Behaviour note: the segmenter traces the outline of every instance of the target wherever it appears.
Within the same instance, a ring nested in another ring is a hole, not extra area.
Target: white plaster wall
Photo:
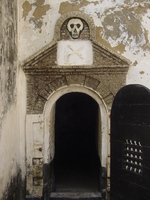
[[[32,5],[32,10],[29,12],[27,18],[23,17],[23,9],[22,7],[25,0],[20,0],[19,3],[19,11],[20,9],[19,16],[19,33],[20,31],[19,38],[19,48],[20,46],[19,53],[19,57],[20,61],[22,61],[26,59],[35,53],[43,47],[44,47],[49,44],[52,40],[54,36],[54,29],[56,22],[59,18],[61,14],[58,13],[61,0],[46,0],[44,1],[44,5],[50,5],[50,9],[45,13],[47,14],[43,16],[38,20],[41,20],[43,24],[41,28],[37,28],[36,26],[31,19],[33,18],[33,14],[35,10],[36,6]],[[35,0],[29,0],[29,4],[33,4],[37,1]]]
[[[55,24],[58,19],[61,15],[60,10],[59,10],[62,3],[67,2],[72,6],[72,10],[78,6],[78,10],[82,11],[90,16],[94,21],[97,28],[97,37],[98,41],[103,43],[103,44],[116,51],[131,61],[132,63],[127,75],[126,84],[140,84],[144,85],[150,89],[150,43],[149,45],[150,37],[150,2],[147,0],[139,0],[133,1],[121,0],[112,1],[114,0],[83,0],[85,1],[80,0],[76,1],[72,0],[55,0],[57,1],[49,0],[43,0],[43,5],[49,5],[50,9],[46,11],[44,15],[33,23],[34,14],[36,7],[35,3],[39,0],[19,0],[19,58],[21,62],[23,61],[48,44],[52,41],[54,34],[54,30]],[[24,2],[29,2],[31,9],[25,17],[23,15],[23,8]],[[35,24],[41,20],[42,24],[40,28]],[[119,21],[119,25],[116,34],[114,34],[116,27]],[[120,45],[122,45],[124,49],[119,48]],[[64,11],[66,9],[64,6]]]
[[[0,199],[2,198],[3,194],[4,191],[8,189],[7,188],[8,184],[10,184],[12,178],[16,176],[17,178],[19,167],[19,155],[20,157],[19,150],[19,139],[18,135],[19,135],[18,127],[17,108],[16,110],[13,106],[7,113],[7,115],[3,121],[2,124],[0,139],[0,181],[1,185],[0,190]]]
[[[115,11],[116,12],[120,11],[120,15],[126,9],[126,23],[123,23],[121,16],[119,16],[112,18],[121,22],[120,24],[118,38],[117,35],[111,38],[111,34],[106,37],[105,31],[101,31],[100,34],[104,40],[108,42],[112,48],[116,47],[120,44],[125,44],[125,49],[122,54],[118,49],[118,53],[120,53],[132,62],[131,66],[128,72],[126,82],[128,84],[141,84],[146,86],[150,88],[150,44],[150,28],[149,30],[150,24],[150,2],[147,0],[140,1],[140,0],[133,1],[119,0],[114,1],[112,0],[104,0],[102,3],[101,1],[96,5],[93,3],[80,9],[91,16],[94,20],[97,27],[104,27],[104,23],[103,25],[104,20],[108,15],[112,14],[116,15]],[[134,33],[137,31],[131,29],[138,29],[139,27],[134,24],[135,19],[139,22],[138,24],[142,30],[139,35]],[[108,30],[115,31],[113,20],[112,23],[113,25],[110,24],[106,27]],[[145,7],[147,8],[144,14],[142,10]],[[132,15],[135,18],[133,22],[131,18]],[[127,11],[132,12],[132,13],[131,17]],[[144,33],[146,31],[147,37],[146,39]],[[141,37],[138,41],[137,37]]]
[[[17,93],[18,100],[17,104],[18,108],[18,118],[17,122],[18,126],[19,134],[18,133],[19,140],[20,144],[19,142],[20,159],[20,167],[22,175],[23,180],[24,179],[26,174],[26,167],[25,158],[26,140],[25,136],[26,136],[26,117],[26,78],[24,73],[22,69],[19,69],[18,72],[18,83],[17,81],[18,89],[18,95]]]
[[[0,191],[0,200],[1,198],[2,200],[5,195],[5,198],[9,195],[8,190],[10,185],[12,184],[16,186],[17,182],[12,182],[14,177],[16,180],[14,181],[17,181],[18,175],[20,176],[20,174],[24,180],[26,172],[25,159],[25,122],[26,108],[25,104],[26,100],[25,87],[25,76],[22,70],[21,69],[20,73],[17,73],[16,84],[18,87],[14,90],[18,92],[16,92],[15,97],[17,97],[14,104],[10,105],[7,102],[7,107],[8,111],[3,115],[3,112],[1,112],[1,117],[3,117],[3,119],[1,123],[0,132],[0,184],[1,182]],[[0,101],[0,109],[1,111],[4,106],[4,102],[3,101],[2,105]]]
[[[0,29],[1,27],[0,36],[0,95],[0,199],[8,199],[8,196],[15,192],[17,185],[17,178],[19,178],[20,172],[19,168],[20,150],[19,141],[20,143],[19,130],[18,116],[17,91],[18,69],[17,56],[18,50],[17,45],[18,45],[17,41],[18,37],[17,26],[17,1],[15,0],[11,2],[7,0],[2,0],[0,3]],[[11,194],[9,193],[11,189]]]

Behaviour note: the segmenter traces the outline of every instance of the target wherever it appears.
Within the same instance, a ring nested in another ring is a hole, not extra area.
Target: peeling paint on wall
[[[77,1],[71,0],[73,1],[67,1],[60,4],[60,6],[59,13],[62,14],[66,13],[67,12],[74,11],[78,11],[80,8],[89,4],[89,2],[81,0],[82,1]]]
[[[26,19],[26,18],[31,10],[32,10],[32,4],[31,4],[27,1],[25,1],[22,6],[23,10],[23,17],[25,21]]]
[[[1,41],[0,46],[1,53],[0,58],[1,71],[0,90],[1,94],[0,103],[0,155],[1,159],[0,172],[4,175],[0,177],[1,186],[0,191],[0,198],[2,198],[3,191],[8,192],[9,187],[5,187],[12,181],[13,186],[17,187],[15,179],[12,178],[17,176],[20,165],[21,169],[25,168],[25,129],[26,99],[25,76],[18,67],[18,62],[22,62],[30,56],[37,52],[44,47],[52,42],[54,35],[55,25],[60,16],[68,12],[80,11],[89,15],[94,20],[96,31],[96,41],[103,46],[115,51],[132,61],[126,79],[126,84],[142,84],[149,88],[150,88],[150,0],[144,0],[74,0],[11,0],[2,0],[1,6],[0,19],[2,30],[0,34]],[[15,189],[10,192],[13,194]],[[39,148],[39,152],[41,153],[41,148]],[[16,19],[18,15],[20,19]]]
[[[40,29],[40,33],[42,30],[41,28],[43,24],[43,19],[46,14],[46,12],[50,9],[50,5],[48,4],[44,5],[45,1],[46,0],[36,0],[35,2],[30,4],[28,1],[26,1],[22,4],[23,12],[23,16],[24,20],[26,20],[28,16],[30,11],[33,10],[32,15],[32,16],[29,20],[29,22],[35,26],[35,28],[36,28]]]
[[[140,20],[135,17],[133,13],[131,13],[127,10],[124,10],[120,11],[115,11],[115,12],[110,14],[106,14],[106,16],[103,20],[102,22],[103,28],[103,37],[106,41],[107,39],[113,48],[113,46],[117,46],[120,44],[126,45],[132,48],[132,45],[136,44],[139,47],[141,47],[146,44],[146,41],[144,33],[145,32],[141,24]]]
[[[36,0],[32,0],[27,1],[21,0],[23,2],[19,4],[23,7],[23,11],[21,15],[22,18],[20,28],[21,26],[20,43],[22,44],[23,48],[20,49],[21,60],[23,60],[39,50],[47,44],[48,44],[52,41],[54,34],[54,30],[57,19],[63,14],[73,11],[81,11],[89,15],[94,21],[96,28],[96,40],[101,44],[108,48],[116,51],[120,54],[124,56],[128,59],[133,63],[129,70],[127,77],[127,83],[135,83],[139,81],[146,86],[148,81],[147,77],[141,81],[139,74],[139,71],[143,71],[143,67],[146,68],[148,74],[149,74],[150,52],[150,33],[149,29],[150,23],[150,4],[149,0],[121,0],[123,1],[117,0],[67,0],[56,0],[55,2],[51,0],[44,0],[40,1]],[[42,6],[47,6],[43,8],[46,10],[43,10]],[[38,14],[38,12],[42,12],[42,14]],[[137,78],[133,78],[134,75]],[[149,85],[150,88],[150,82]]]
[[[142,84],[150,88],[149,78],[150,70],[149,66],[150,60],[150,33],[149,29],[150,23],[150,1],[135,0],[137,1],[127,0],[122,1],[116,0],[115,2],[112,0],[105,0],[103,1],[99,1],[88,5],[84,7],[80,8],[80,10],[86,13],[91,16],[94,20],[97,27],[96,30],[96,37],[99,42],[109,48],[112,48],[124,56],[132,61],[132,65],[129,70],[127,77],[127,84],[132,84],[137,83]],[[138,71],[145,71],[146,73],[142,75],[142,79]]]
[[[142,25],[141,20],[142,15],[146,12],[149,6],[149,4],[144,3],[142,4],[138,3],[134,3],[130,1],[114,1],[116,2],[111,1],[107,1],[105,0],[105,3],[101,4],[101,2],[97,2],[97,4],[93,4],[93,3],[80,9],[81,10],[92,16],[96,15],[96,13],[99,20],[99,24],[97,19],[96,21],[96,26],[99,27],[103,27],[103,29],[101,29],[100,34],[104,40],[108,41],[110,45],[121,53],[126,50],[123,46],[124,45],[134,45],[135,42],[139,47],[143,47],[145,50],[145,45],[147,45],[147,32]]]

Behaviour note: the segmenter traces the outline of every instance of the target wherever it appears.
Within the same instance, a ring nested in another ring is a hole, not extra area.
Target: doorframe
[[[109,123],[108,112],[107,107],[101,96],[94,90],[90,88],[83,86],[75,84],[67,86],[65,86],[58,89],[49,96],[44,108],[43,117],[44,115],[44,134],[43,151],[44,165],[49,167],[50,170],[50,163],[53,163],[53,161],[55,154],[55,111],[56,103],[59,98],[65,94],[75,92],[79,92],[84,93],[92,97],[98,104],[98,155],[99,156],[101,163],[101,174],[104,174],[103,177],[103,181],[105,178],[105,184],[103,183],[100,185],[104,185],[102,189],[106,191],[106,181],[107,177],[106,173],[107,160],[108,154],[109,134]]]

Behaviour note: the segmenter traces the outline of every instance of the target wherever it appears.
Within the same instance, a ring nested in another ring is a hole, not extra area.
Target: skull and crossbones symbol
[[[73,39],[78,39],[80,35],[84,28],[83,23],[81,20],[82,19],[76,18],[72,18],[74,19],[70,19],[67,25],[67,28],[70,34]]]

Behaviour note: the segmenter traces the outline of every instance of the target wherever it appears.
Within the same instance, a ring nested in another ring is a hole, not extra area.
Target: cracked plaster
[[[24,60],[51,42],[54,36],[54,30],[56,22],[62,14],[71,11],[81,11],[89,15],[94,21],[96,28],[96,38],[99,43],[107,47],[116,51],[128,59],[133,63],[130,68],[127,77],[127,84],[132,83],[139,83],[144,85],[150,88],[149,77],[150,71],[149,67],[150,59],[150,43],[149,45],[150,37],[150,33],[149,29],[150,21],[150,1],[135,0],[137,1],[129,0],[122,0],[124,1],[116,0],[115,2],[112,0],[80,0],[76,1],[72,0],[56,0],[55,2],[51,0],[42,0],[42,4],[38,4],[38,0],[30,1],[32,0],[27,1],[21,0],[20,5],[22,11],[20,14],[20,60],[23,61]],[[40,9],[42,13],[37,16],[36,12]],[[41,6],[44,6],[45,10],[42,10]],[[140,74],[139,72],[143,71],[146,73]]]

